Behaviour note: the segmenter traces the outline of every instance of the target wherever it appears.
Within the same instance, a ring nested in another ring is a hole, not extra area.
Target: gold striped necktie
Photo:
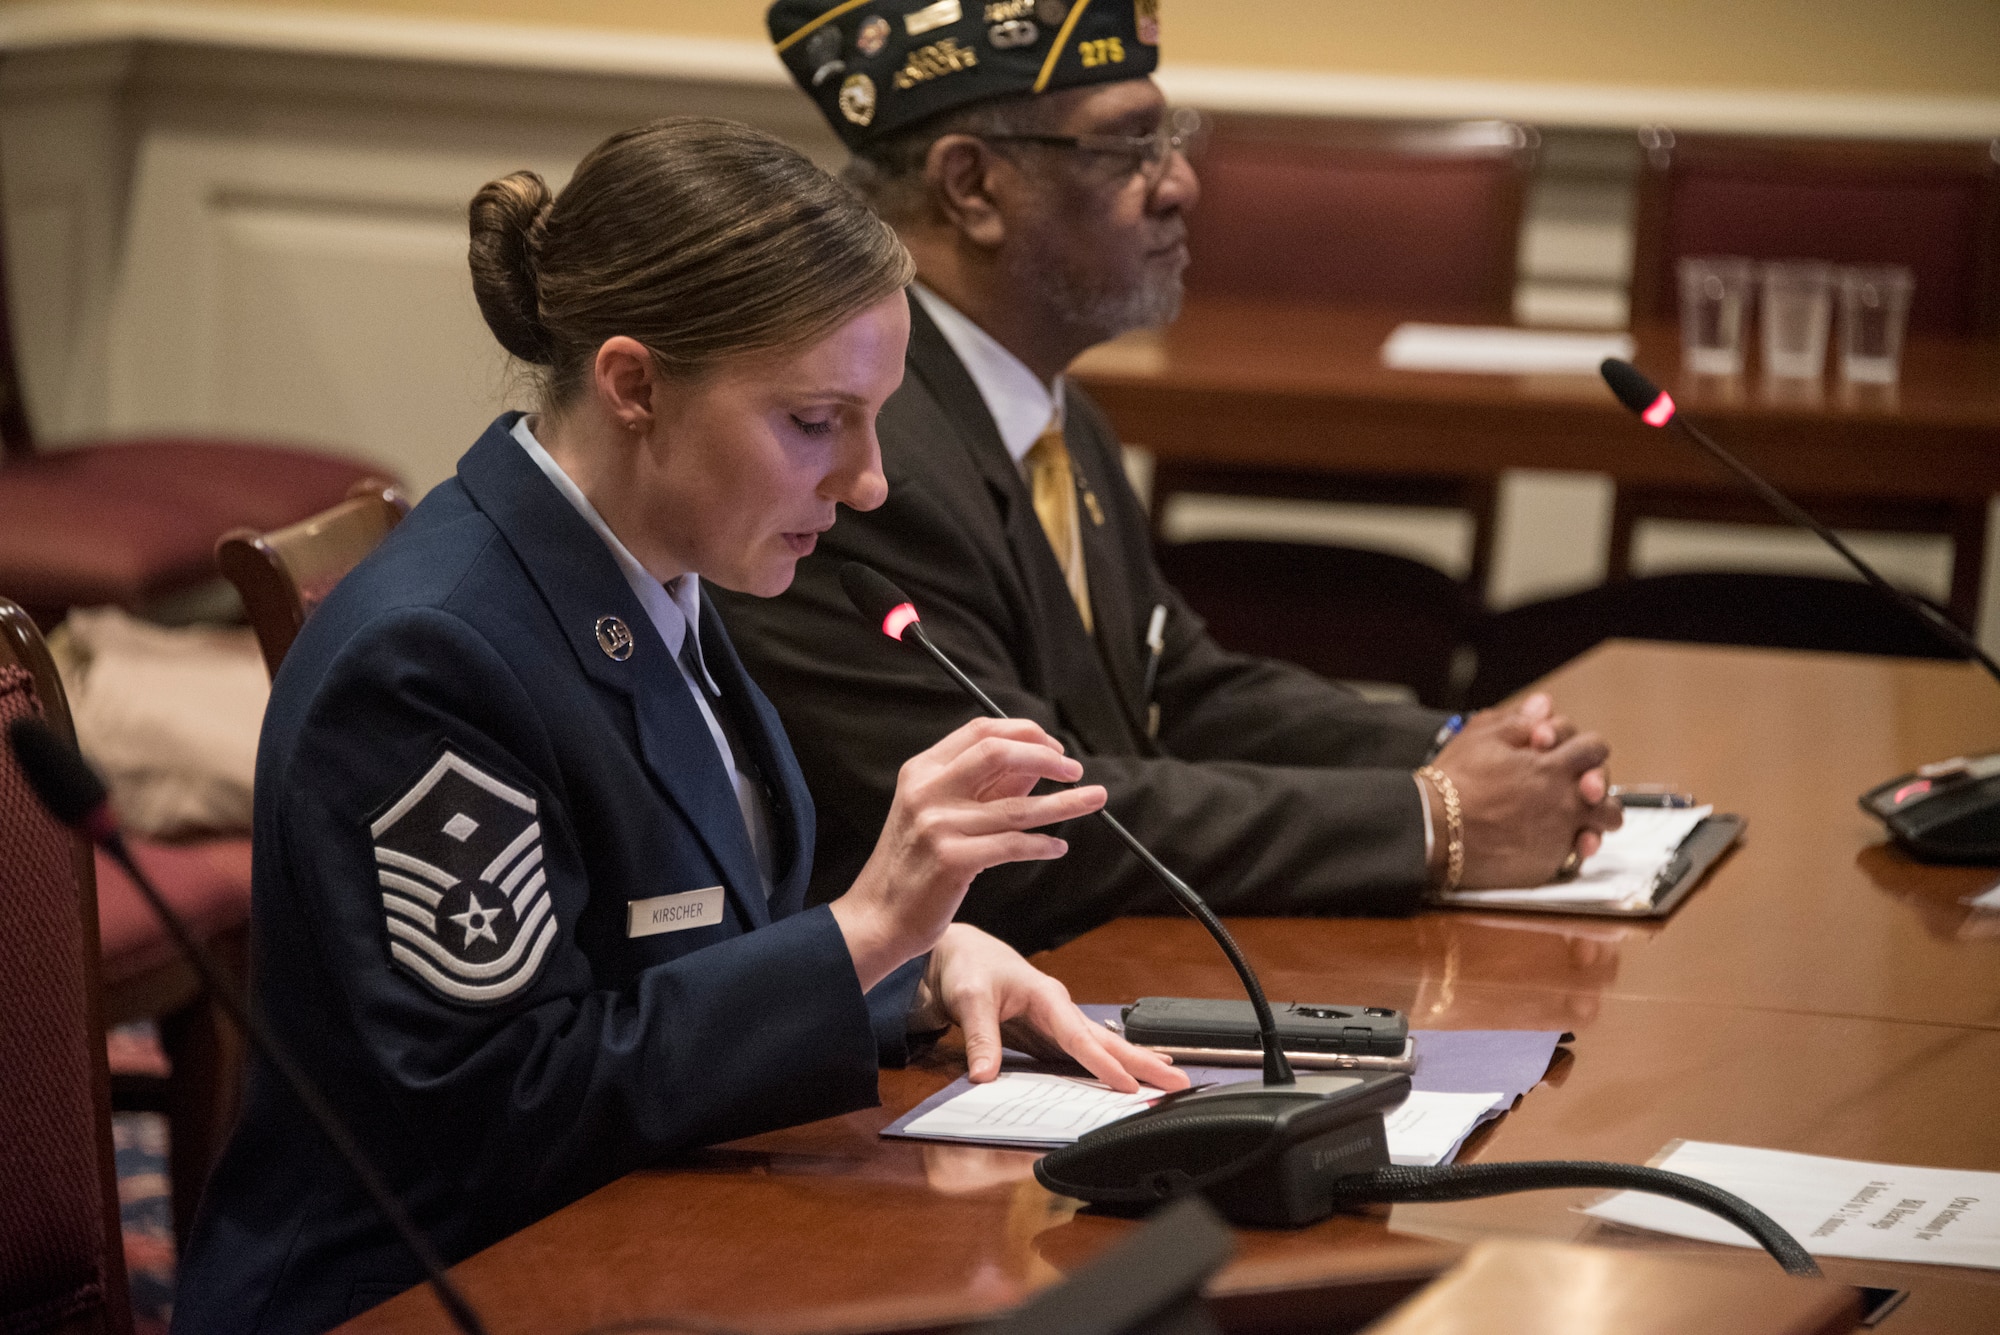
[[[1061,428],[1053,422],[1029,449],[1026,460],[1034,507],[1042,527],[1059,564],[1086,631],[1094,629],[1079,519],[1078,494],[1070,456]]]

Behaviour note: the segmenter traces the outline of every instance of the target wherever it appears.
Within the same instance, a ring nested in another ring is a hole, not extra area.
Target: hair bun
[[[540,315],[536,256],[554,199],[541,175],[531,171],[520,171],[487,183],[474,197],[469,207],[469,258],[475,299],[490,330],[509,353],[531,364],[550,366],[554,359],[554,343]]]

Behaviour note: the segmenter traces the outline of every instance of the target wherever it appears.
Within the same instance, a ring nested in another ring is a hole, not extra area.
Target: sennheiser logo
[[[1311,1155],[1310,1164],[1313,1171],[1321,1171],[1331,1167],[1342,1166],[1357,1151],[1368,1147],[1371,1139],[1364,1130],[1359,1133],[1351,1133],[1336,1144],[1315,1148]]]

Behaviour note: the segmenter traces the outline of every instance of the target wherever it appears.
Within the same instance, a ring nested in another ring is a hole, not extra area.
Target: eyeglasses
[[[1167,112],[1159,129],[1145,136],[1098,134],[1062,135],[1025,133],[979,135],[980,139],[989,142],[1019,142],[1096,154],[1123,155],[1133,160],[1136,170],[1146,178],[1149,187],[1158,184],[1175,152],[1188,152],[1201,138],[1205,127],[1204,118],[1193,108],[1173,108]]]

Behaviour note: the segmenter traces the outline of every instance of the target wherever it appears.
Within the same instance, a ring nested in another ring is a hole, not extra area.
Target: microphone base
[[[1937,762],[1890,780],[1860,796],[1860,807],[1885,825],[1899,847],[1920,862],[2000,866],[2000,753]]]
[[[1325,1218],[1336,1208],[1334,1185],[1341,1177],[1390,1165],[1382,1113],[1400,1103],[1410,1091],[1407,1073],[1309,1075],[1286,1087],[1247,1083],[1207,1087],[1172,1096],[1148,1110],[1093,1132],[1037,1161],[1034,1174],[1044,1187],[1114,1213],[1144,1213],[1173,1198],[1198,1192],[1233,1224],[1297,1228]]]

